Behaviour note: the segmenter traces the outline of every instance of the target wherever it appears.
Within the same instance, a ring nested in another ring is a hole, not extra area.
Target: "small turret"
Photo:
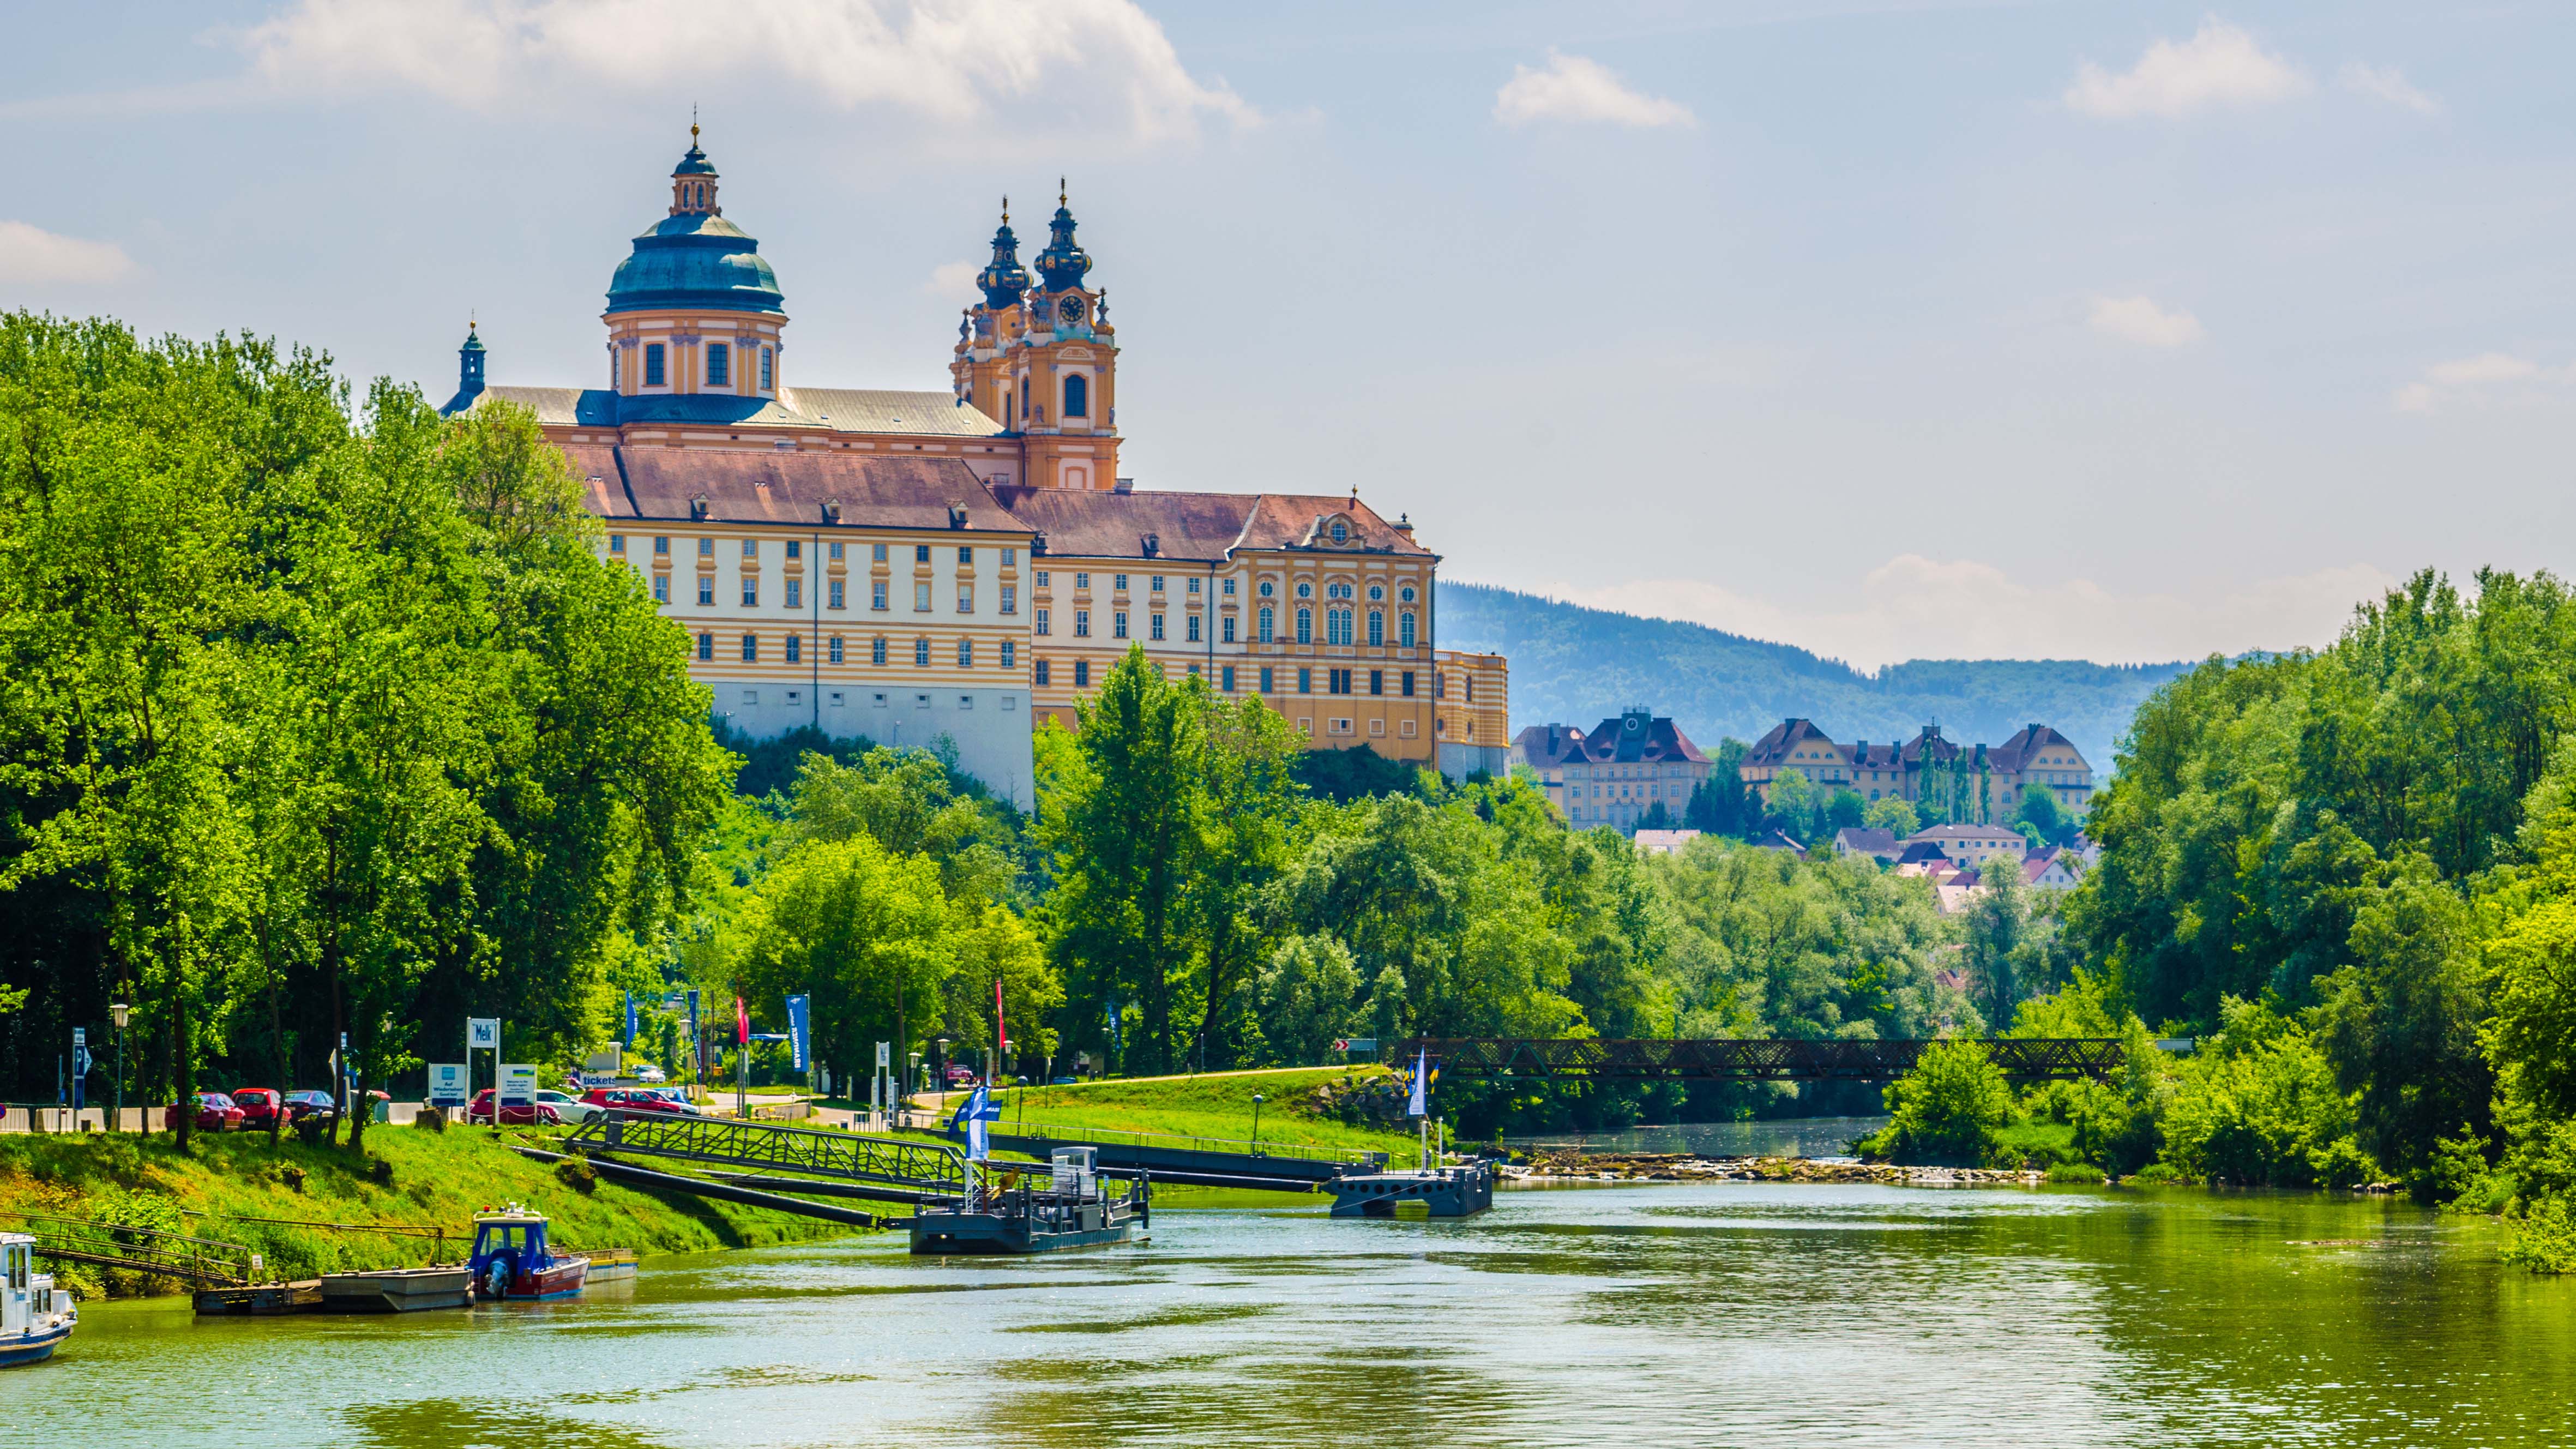
[[[987,306],[997,311],[1018,303],[1029,285],[1029,275],[1016,256],[1017,239],[1009,224],[1008,201],[1004,196],[1000,225],[992,239],[992,257],[986,268],[976,277],[976,285],[982,290]]]
[[[699,145],[699,127],[693,120],[690,146],[673,171],[673,201],[669,215],[693,215],[720,216],[721,211],[717,204],[717,172]]]
[[[1050,223],[1050,244],[1035,259],[1044,288],[1050,292],[1079,288],[1094,262],[1075,240],[1076,223],[1067,206],[1063,181],[1060,177],[1059,206]]]
[[[459,349],[460,366],[458,391],[440,413],[450,416],[464,412],[471,407],[486,388],[486,349],[479,339],[477,324],[470,320],[468,337]]]

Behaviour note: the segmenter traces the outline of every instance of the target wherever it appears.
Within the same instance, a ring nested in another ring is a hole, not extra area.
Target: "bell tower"
[[[1115,332],[1108,320],[1106,292],[1085,285],[1093,260],[1076,239],[1076,224],[1060,181],[1059,205],[1051,219],[1049,245],[1034,259],[1039,277],[1034,288],[1016,256],[1017,238],[1008,225],[1007,201],[989,265],[977,279],[983,304],[967,309],[951,369],[958,395],[998,420],[1022,441],[1022,464],[1027,485],[1106,491],[1115,488],[1119,437],[1115,424]]]

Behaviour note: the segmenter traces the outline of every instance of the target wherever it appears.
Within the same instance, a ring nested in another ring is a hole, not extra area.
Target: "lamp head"
[[[123,1030],[128,1024],[131,1007],[128,1003],[118,1002],[111,1004],[110,1009],[113,1022],[117,1029]]]

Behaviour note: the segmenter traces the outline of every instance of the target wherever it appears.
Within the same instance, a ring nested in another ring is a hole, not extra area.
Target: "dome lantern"
[[[1035,259],[1045,290],[1058,292],[1079,288],[1093,261],[1075,240],[1076,223],[1069,210],[1063,181],[1060,177],[1059,206],[1051,220],[1049,245]]]
[[[975,279],[988,307],[997,311],[1019,302],[1029,285],[1029,275],[1016,256],[1017,239],[1009,224],[1008,199],[1004,196],[1000,224],[992,240],[992,257],[986,268]]]

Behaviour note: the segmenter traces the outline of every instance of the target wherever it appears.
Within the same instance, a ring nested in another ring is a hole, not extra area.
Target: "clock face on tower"
[[[1057,307],[1057,313],[1060,319],[1067,323],[1079,323],[1084,315],[1084,305],[1081,297],[1067,296],[1060,300]]]

